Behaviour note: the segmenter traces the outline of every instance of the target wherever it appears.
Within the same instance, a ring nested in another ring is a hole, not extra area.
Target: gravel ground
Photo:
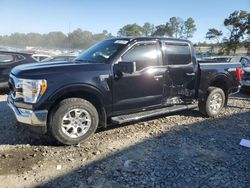
[[[242,138],[250,139],[250,94],[239,94],[230,98],[228,106],[218,118],[205,118],[197,110],[181,112],[148,120],[142,122],[126,124],[121,126],[113,125],[105,130],[100,130],[86,142],[75,146],[58,146],[47,136],[43,136],[32,133],[27,126],[17,126],[14,117],[6,104],[6,95],[0,97],[0,187],[71,187],[179,187],[250,187],[250,148],[243,147],[238,144]]]

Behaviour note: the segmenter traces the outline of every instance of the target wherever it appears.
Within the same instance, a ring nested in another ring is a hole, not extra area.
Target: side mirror
[[[114,64],[114,71],[115,73],[118,72],[131,74],[136,71],[136,62],[119,62],[116,64]]]

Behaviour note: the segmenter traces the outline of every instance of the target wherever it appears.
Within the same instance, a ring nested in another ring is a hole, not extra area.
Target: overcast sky
[[[31,32],[47,33],[51,31],[60,31],[67,33],[77,28],[90,31],[94,33],[102,32],[103,28],[115,35],[119,29],[126,24],[133,23],[143,24],[145,22],[149,22],[155,25],[164,24],[168,21],[170,17],[175,16],[185,19],[189,17],[194,18],[197,28],[197,30],[192,39],[189,39],[194,42],[203,41],[208,28],[214,27],[221,30],[225,33],[227,32],[223,25],[223,21],[231,13],[235,10],[243,10],[250,11],[250,0],[164,0],[84,0],[0,0],[0,35],[9,34],[15,32],[22,32],[26,33]]]

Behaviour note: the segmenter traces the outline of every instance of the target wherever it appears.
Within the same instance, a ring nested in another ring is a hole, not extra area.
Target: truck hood
[[[15,75],[15,76],[20,78],[24,78],[32,76],[41,76],[50,74],[65,73],[73,73],[70,71],[88,71],[95,70],[95,67],[100,64],[87,63],[71,62],[49,62],[47,63],[36,63],[20,65],[12,69],[11,74]]]

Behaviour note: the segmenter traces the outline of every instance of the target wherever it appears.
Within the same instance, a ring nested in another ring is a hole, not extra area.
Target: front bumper
[[[18,108],[12,103],[11,97],[9,94],[7,101],[8,106],[11,108],[18,122],[21,123],[29,125],[35,128],[37,128],[38,131],[42,133],[46,133],[47,129],[47,121],[48,111],[46,110],[41,110],[35,111]]]

